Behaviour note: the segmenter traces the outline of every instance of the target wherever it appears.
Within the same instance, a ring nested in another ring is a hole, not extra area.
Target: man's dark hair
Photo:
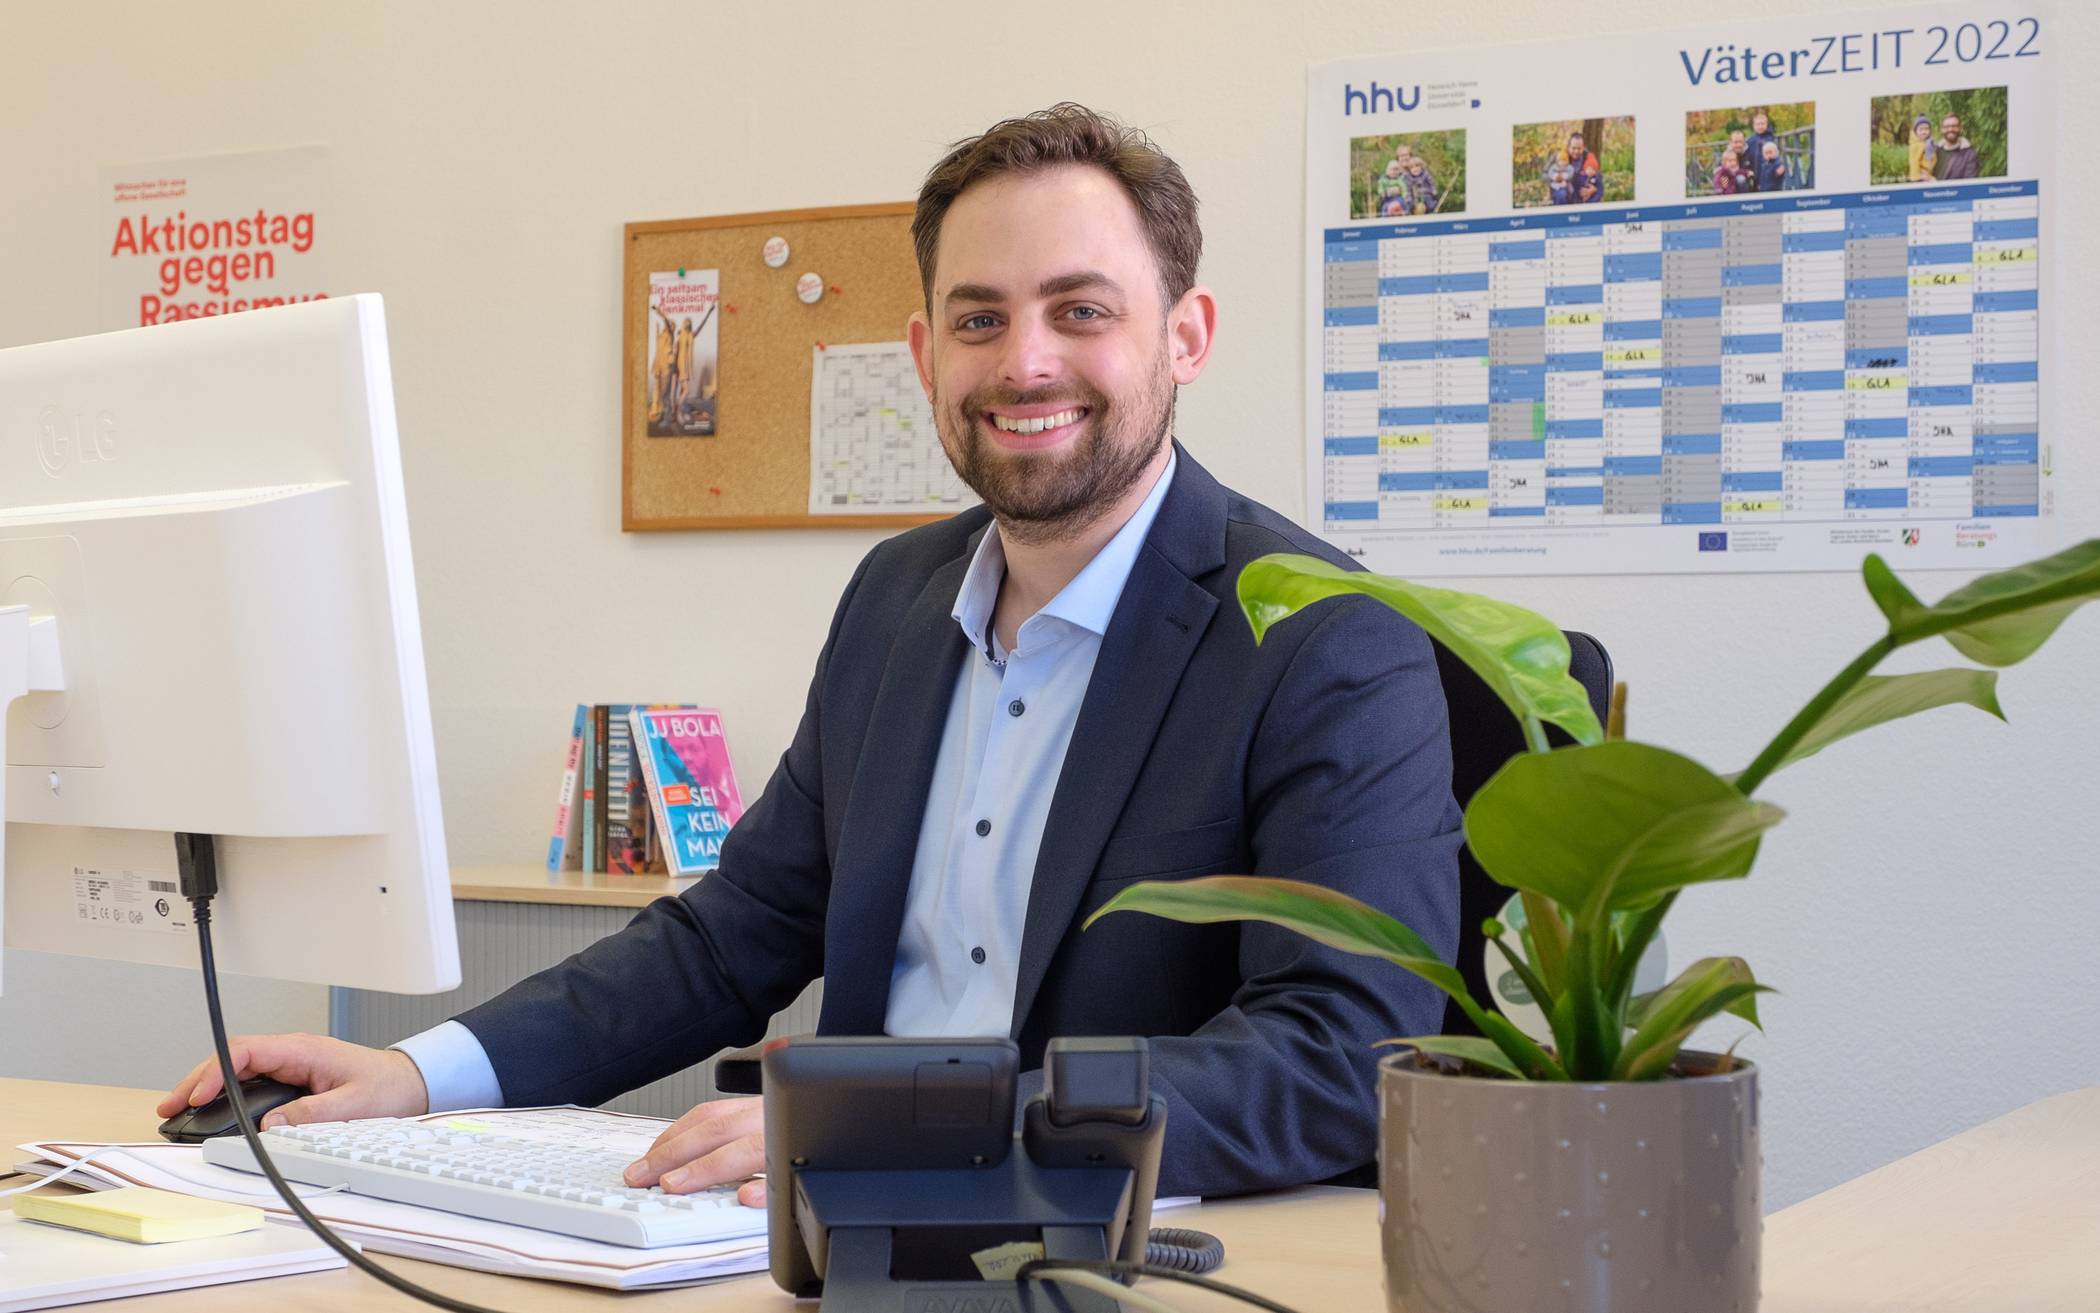
[[[976,183],[1006,174],[1026,175],[1066,165],[1097,166],[1116,180],[1133,202],[1159,271],[1164,304],[1171,307],[1195,282],[1202,244],[1195,196],[1179,166],[1141,131],[1075,103],[1063,102],[1049,108],[998,123],[979,136],[958,141],[925,178],[911,230],[928,313],[939,238],[946,213],[959,195]]]

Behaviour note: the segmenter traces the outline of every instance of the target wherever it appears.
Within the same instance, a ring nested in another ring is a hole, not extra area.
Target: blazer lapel
[[[825,987],[819,1028],[825,1033],[875,1035],[883,1032],[893,967],[919,833],[956,678],[969,646],[951,612],[977,540],[973,535],[971,549],[933,574],[912,606],[892,646],[874,702],[841,828],[827,920]]]
[[[1224,490],[1176,445],[1179,456],[1175,480],[1129,577],[1105,635],[1059,776],[1034,874],[1024,927],[1010,1035],[1018,1037],[1057,949],[1065,935],[1107,841],[1142,768],[1186,667],[1218,607],[1218,599],[1193,580],[1224,563]]]

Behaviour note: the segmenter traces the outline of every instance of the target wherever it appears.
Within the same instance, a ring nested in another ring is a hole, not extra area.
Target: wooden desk
[[[1766,1226],[1763,1313],[2091,1313],[2100,1277],[2100,1086],[2038,1102],[1773,1215]],[[1174,1212],[1173,1223],[1209,1230],[1225,1241],[1229,1260],[1218,1276],[1310,1313],[1383,1313],[1375,1195],[1368,1191],[1309,1189]],[[788,1313],[797,1306],[762,1274],[694,1288],[637,1295],[499,1277],[381,1255],[378,1261],[446,1294],[517,1313],[638,1307]],[[53,1134],[90,1139],[146,1138],[152,1135],[154,1091],[0,1079],[0,1145]],[[276,1313],[280,1311],[403,1310],[426,1308],[347,1269],[147,1297],[121,1305],[125,1313]],[[1194,1290],[1152,1282],[1147,1288],[1193,1313],[1246,1307]]]

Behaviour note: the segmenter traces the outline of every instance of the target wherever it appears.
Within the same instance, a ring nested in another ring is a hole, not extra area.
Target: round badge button
[[[762,257],[766,266],[778,269],[788,261],[790,250],[789,245],[783,237],[777,235],[767,238],[762,247]]]
[[[796,282],[796,292],[799,299],[806,304],[816,304],[825,294],[825,285],[823,279],[813,271],[801,275]]]

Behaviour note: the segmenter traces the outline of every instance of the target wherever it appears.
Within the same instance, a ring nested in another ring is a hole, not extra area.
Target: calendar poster
[[[1307,83],[1307,525],[1375,570],[1410,576],[1709,571],[1853,570],[1872,551],[1902,568],[1994,568],[2052,551],[2057,459],[2051,291],[2082,281],[2060,271],[2047,280],[2055,123],[2054,12],[2050,5],[1973,3],[1779,17],[1756,11],[1700,29],[1353,58],[1313,68]]]

